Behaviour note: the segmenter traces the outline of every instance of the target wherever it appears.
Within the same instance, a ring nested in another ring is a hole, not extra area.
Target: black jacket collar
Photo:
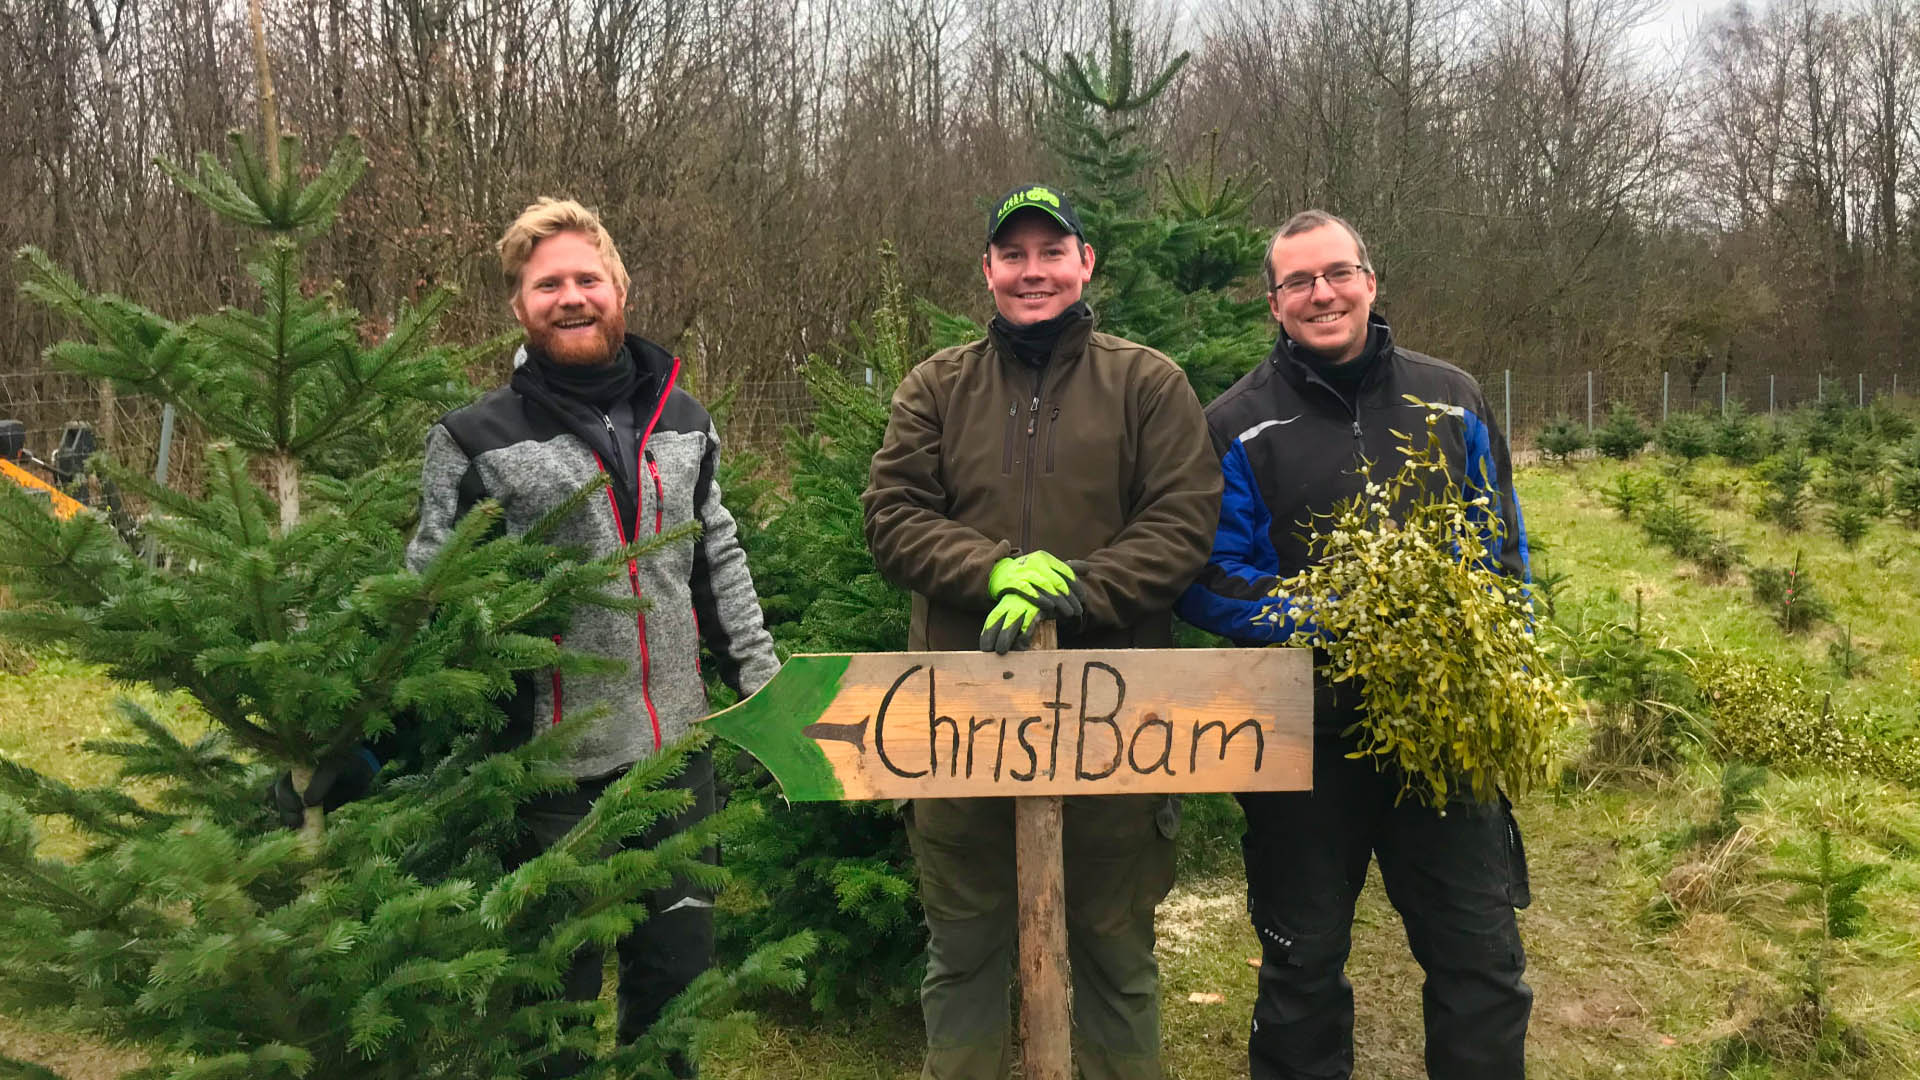
[[[1282,328],[1268,359],[1281,374],[1298,387],[1311,383],[1334,389],[1317,371],[1306,347],[1295,341]],[[1371,312],[1368,321],[1368,351],[1373,354],[1372,369],[1362,381],[1360,390],[1376,385],[1384,375],[1395,349],[1391,328],[1379,312]]]
[[[1096,323],[1096,316],[1085,303],[1081,302],[1063,312],[1063,316],[1072,316],[1064,320],[1049,363],[1076,357],[1083,353]],[[1030,367],[1016,355],[1012,343],[1000,328],[990,322],[987,335],[989,343],[1004,362],[1021,367]]]
[[[626,334],[623,345],[633,358],[639,375],[630,398],[631,410],[602,410],[591,404],[557,392],[527,363],[515,369],[510,385],[523,399],[549,413],[596,454],[612,483],[625,528],[631,531],[638,516],[638,463],[628,459],[621,446],[635,447],[644,435],[644,426],[657,414],[664,396],[672,392],[673,357],[663,347],[632,334]],[[617,441],[608,425],[621,422],[630,427]]]

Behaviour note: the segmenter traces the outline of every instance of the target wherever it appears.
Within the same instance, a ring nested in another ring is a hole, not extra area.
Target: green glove
[[[1004,655],[1011,649],[1023,649],[1031,636],[1032,630],[1042,613],[1038,606],[1020,592],[1008,591],[986,618],[980,640],[980,650]]]
[[[1023,556],[1003,558],[991,570],[988,583],[989,595],[998,600],[1011,593],[1021,595],[1041,610],[1045,617],[1059,620],[1080,618],[1085,607],[1075,585],[1075,570],[1046,551],[1035,551]]]

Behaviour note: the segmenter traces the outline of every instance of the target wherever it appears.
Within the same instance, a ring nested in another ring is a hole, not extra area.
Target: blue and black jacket
[[[1530,581],[1523,517],[1514,491],[1508,446],[1473,378],[1452,364],[1395,346],[1386,322],[1375,315],[1369,345],[1379,356],[1349,400],[1301,358],[1283,331],[1271,354],[1205,409],[1210,436],[1221,461],[1224,482],[1219,522],[1207,566],[1177,602],[1178,614],[1191,623],[1244,644],[1285,641],[1294,629],[1287,621],[1266,621],[1275,581],[1305,568],[1313,560],[1307,542],[1312,520],[1362,489],[1368,464],[1391,471],[1401,459],[1395,429],[1423,439],[1425,412],[1405,397],[1450,407],[1438,430],[1451,473],[1469,495],[1488,496],[1488,513],[1501,519],[1497,540],[1489,527],[1489,554],[1507,574]],[[1315,713],[1324,715],[1333,702],[1322,686]]]

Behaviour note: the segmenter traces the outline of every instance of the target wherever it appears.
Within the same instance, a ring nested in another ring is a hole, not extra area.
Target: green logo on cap
[[[1045,187],[1036,186],[1009,197],[1003,204],[997,217],[1002,220],[1013,211],[1024,207],[1045,204],[1057,211],[1061,204],[1057,195]]]

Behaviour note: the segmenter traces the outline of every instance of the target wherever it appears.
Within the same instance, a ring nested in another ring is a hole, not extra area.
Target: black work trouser
[[[616,943],[616,1038],[622,1044],[633,1042],[653,1023],[667,1003],[710,966],[714,943],[712,891],[677,877],[666,886],[646,895],[648,918]],[[525,861],[559,841],[581,820],[613,779],[582,782],[574,791],[532,800],[519,813],[529,832],[519,861]],[[685,769],[660,787],[689,789],[694,802],[679,814],[659,821],[625,845],[634,849],[650,847],[715,812],[712,750],[702,750],[688,757]],[[605,956],[601,949],[580,949],[565,979],[564,998],[583,1002],[599,997]],[[585,1061],[557,1061],[542,1076],[569,1077],[584,1069]],[[668,1063],[675,1076],[695,1076],[692,1065],[677,1059]],[[715,862],[717,854],[710,847],[703,858]]]
[[[1350,950],[1354,907],[1372,857],[1377,855],[1388,897],[1401,916],[1412,953],[1426,973],[1423,994],[1427,1074],[1435,1080],[1517,1080],[1524,1076],[1524,1043],[1533,994],[1522,978],[1526,961],[1513,910],[1529,901],[1524,851],[1508,803],[1452,802],[1444,816],[1410,798],[1395,806],[1398,778],[1378,771],[1370,760],[1348,760],[1353,742],[1317,730],[1312,791],[1240,795],[1249,827],[1242,844],[1249,884],[1249,913],[1263,949],[1249,1050],[1251,1080],[1346,1080],[1353,1071],[1353,994],[1344,970]]]

